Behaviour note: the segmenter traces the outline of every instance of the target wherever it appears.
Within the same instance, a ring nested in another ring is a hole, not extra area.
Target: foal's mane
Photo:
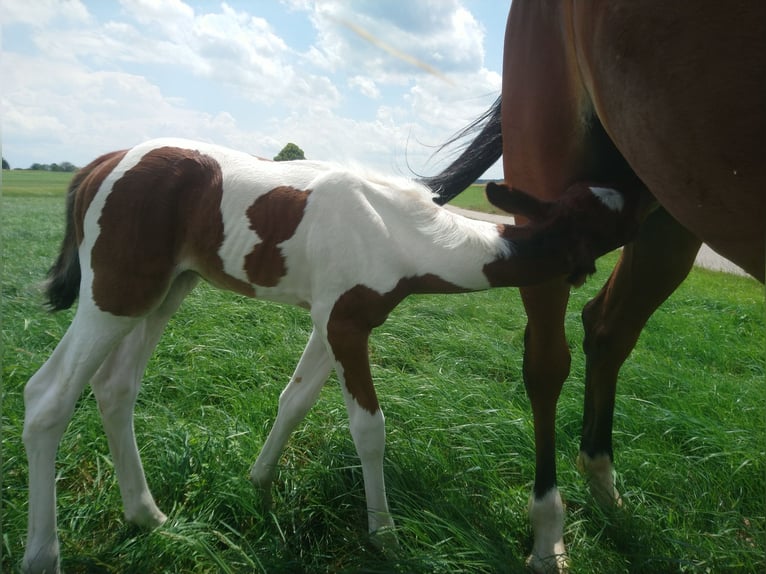
[[[466,218],[437,205],[438,195],[430,188],[419,181],[400,176],[385,174],[359,166],[341,168],[360,178],[369,190],[369,199],[378,194],[384,197],[387,203],[394,205],[400,213],[408,218],[414,229],[433,239],[441,245],[448,248],[459,248],[466,245],[478,244],[499,246],[497,242],[497,230],[495,226],[486,222]]]

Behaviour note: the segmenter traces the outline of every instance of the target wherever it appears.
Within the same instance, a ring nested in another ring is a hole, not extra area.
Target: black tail
[[[435,192],[439,196],[434,200],[437,204],[444,205],[472,184],[499,159],[502,153],[501,114],[501,97],[498,97],[489,110],[439,148],[439,151],[472,134],[479,131],[478,135],[470,142],[457,159],[440,173],[431,177],[420,178],[419,181]]]
[[[79,187],[90,172],[89,166],[80,170],[74,177],[70,185],[67,195],[67,201],[65,234],[57,259],[48,272],[45,290],[48,308],[52,311],[57,311],[70,308],[76,300],[80,286],[81,274],[75,225],[75,201]]]

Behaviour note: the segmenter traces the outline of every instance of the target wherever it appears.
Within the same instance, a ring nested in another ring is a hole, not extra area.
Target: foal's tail
[[[468,144],[458,158],[440,173],[434,176],[420,178],[420,182],[430,188],[438,196],[433,200],[440,205],[444,205],[473,183],[500,158],[502,151],[501,116],[501,97],[499,96],[490,108],[481,116],[440,147],[439,151],[478,131],[478,135]]]
[[[92,169],[95,163],[76,172],[68,190],[66,204],[66,216],[65,233],[57,259],[48,272],[45,292],[48,306],[51,311],[57,311],[70,308],[73,304],[77,297],[81,278],[81,273],[75,224],[75,201],[78,189]]]
[[[65,233],[57,259],[48,272],[45,290],[48,307],[53,312],[69,308],[73,305],[78,295],[81,279],[81,272],[79,256],[79,244],[80,238],[77,237],[76,212],[75,205],[81,186],[99,186],[107,175],[127,152],[123,150],[108,153],[99,157],[77,172],[71,181],[67,194]]]

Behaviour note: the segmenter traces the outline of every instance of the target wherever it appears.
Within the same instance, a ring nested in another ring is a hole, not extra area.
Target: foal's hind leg
[[[23,437],[29,465],[29,496],[28,537],[24,560],[24,570],[30,572],[58,572],[58,541],[56,531],[55,459],[58,446],[73,413],[76,402],[82,390],[115,345],[136,323],[136,319],[116,317],[100,311],[90,300],[81,301],[72,324],[46,363],[31,377],[24,390],[25,414]]]
[[[271,498],[270,489],[276,472],[278,460],[291,434],[315,403],[333,367],[333,362],[328,352],[324,337],[319,334],[315,328],[292,377],[280,396],[277,418],[261,451],[250,472],[251,482],[258,488],[262,490],[265,504],[270,506]]]
[[[186,296],[198,282],[198,275],[188,273],[177,277],[163,303],[139,323],[110,354],[92,379],[91,384],[97,399],[102,420],[108,440],[120,488],[125,517],[128,521],[141,526],[154,527],[164,522],[167,518],[157,507],[148,487],[136,442],[133,424],[134,406],[146,365],[168,321]]]
[[[647,219],[635,241],[625,247],[620,260],[607,283],[596,297],[584,307],[582,318],[585,330],[584,348],[586,355],[586,380],[583,429],[578,465],[589,481],[591,493],[599,504],[606,507],[620,503],[620,496],[614,486],[613,469],[612,428],[617,376],[620,368],[634,347],[642,329],[650,316],[673,292],[689,273],[701,242],[660,208]]]

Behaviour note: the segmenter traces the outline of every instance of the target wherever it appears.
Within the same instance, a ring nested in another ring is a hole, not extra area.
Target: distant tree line
[[[46,164],[34,163],[30,166],[29,170],[35,170],[57,172],[74,172],[79,168],[73,164],[69,162],[63,162],[59,164],[55,163],[51,164]]]
[[[44,164],[38,163],[34,163],[27,169],[30,170],[60,172],[73,172],[78,170],[79,168],[70,162],[62,162],[60,163]],[[11,169],[9,162],[4,158],[2,158],[2,169],[7,170]]]
[[[305,159],[304,151],[294,143],[290,142],[274,157],[274,161],[283,161],[300,160]],[[49,164],[34,163],[27,169],[32,170],[58,172],[74,172],[80,168],[69,162],[62,162]],[[2,157],[2,169],[11,169],[10,164]]]

